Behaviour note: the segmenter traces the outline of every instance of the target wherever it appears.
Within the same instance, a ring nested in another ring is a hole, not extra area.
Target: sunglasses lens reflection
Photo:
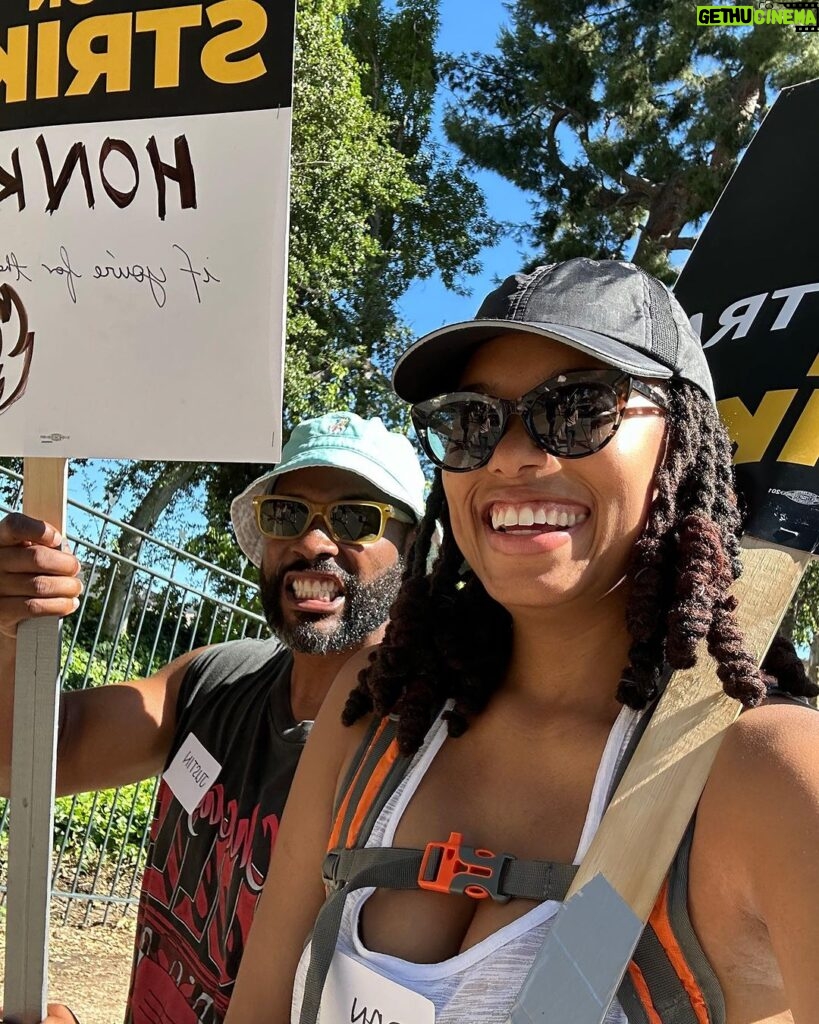
[[[345,503],[336,505],[330,511],[330,521],[337,540],[344,542],[360,542],[376,539],[381,531],[382,519],[382,513],[379,508],[361,504]]]
[[[375,541],[381,536],[383,525],[383,513],[379,507],[356,502],[342,502],[329,507],[327,516],[330,535],[336,541],[344,543],[367,543]],[[315,508],[297,500],[274,496],[268,496],[259,504],[259,525],[262,532],[268,536],[279,539],[294,539],[305,533],[315,515],[320,513],[320,508]]]
[[[489,458],[502,433],[502,410],[487,401],[475,400],[456,400],[433,411],[426,423],[427,447],[431,458],[438,464],[450,469],[461,470],[475,468]]]
[[[618,417],[618,397],[615,391],[605,384],[592,382],[583,384],[574,384],[554,388],[535,401],[530,410],[532,426],[542,447],[559,457],[577,457],[593,453],[603,446],[616,428]]]
[[[262,502],[259,511],[259,524],[263,533],[276,538],[291,538],[299,536],[305,529],[309,512],[308,507],[302,503],[286,499],[271,498]]]

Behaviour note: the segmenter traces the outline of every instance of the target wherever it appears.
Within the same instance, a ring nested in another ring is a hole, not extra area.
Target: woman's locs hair
[[[779,637],[759,670],[742,637],[734,614],[736,603],[728,591],[741,570],[738,539],[742,520],[734,489],[731,444],[713,405],[695,386],[677,381],[667,384],[669,407],[667,452],[656,481],[657,494],[643,532],[635,546],[629,573],[632,583],[625,619],[632,641],[617,693],[618,700],[635,709],[643,708],[656,697],[664,670],[692,667],[701,640],[715,659],[725,692],[749,708],[762,703],[771,677],[782,690],[798,696],[814,696],[819,690],[811,683],[790,641]],[[511,652],[511,617],[486,591],[475,575],[460,576],[463,557],[453,537],[441,477],[438,471],[384,639],[371,657],[345,707],[343,721],[349,725],[367,713],[397,715],[400,752],[409,756],[419,747],[435,713],[448,698],[455,704],[447,716],[450,736],[461,735],[501,683]],[[426,575],[426,563],[437,518],[443,526],[443,541],[431,573]]]

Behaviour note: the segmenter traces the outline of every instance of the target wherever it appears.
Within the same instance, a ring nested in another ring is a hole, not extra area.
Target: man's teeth
[[[557,509],[543,505],[523,505],[521,506],[494,506],[491,512],[491,520],[493,529],[497,530],[512,527],[528,527],[548,525],[554,527],[569,528],[582,522],[588,518],[587,513],[577,513]]]
[[[295,597],[299,600],[320,600],[329,602],[335,599],[339,594],[339,587],[331,581],[310,579],[295,579],[292,585]]]

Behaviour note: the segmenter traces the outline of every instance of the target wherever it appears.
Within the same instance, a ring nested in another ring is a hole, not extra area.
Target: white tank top
[[[462,953],[438,963],[416,964],[365,948],[360,938],[359,921],[363,905],[375,889],[367,888],[353,892],[346,901],[336,949],[392,981],[429,999],[435,1005],[435,1024],[505,1024],[516,997],[562,903],[547,900]],[[405,776],[379,816],[365,846],[391,847],[399,822],[426,771],[447,737],[446,724],[438,717]],[[597,772],[583,829],[573,864],[581,862],[601,821],[612,779],[640,715],[625,706],[612,727]],[[298,1024],[310,952],[309,942],[301,957],[294,982],[291,1024]],[[605,1017],[605,1024],[628,1024],[625,1014],[616,1000]]]

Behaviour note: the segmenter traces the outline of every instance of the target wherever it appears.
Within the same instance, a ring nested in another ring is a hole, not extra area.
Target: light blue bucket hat
[[[339,469],[354,473],[374,486],[389,500],[411,514],[416,522],[423,518],[425,503],[425,479],[417,456],[411,443],[405,435],[388,430],[379,417],[365,419],[351,412],[333,412],[303,422],[296,426],[282,451],[282,461],[271,471],[251,483],[231,504],[231,518],[239,546],[252,563],[259,567],[261,561],[263,540],[256,523],[252,502],[255,495],[267,492],[272,481],[279,476],[303,468],[323,467]]]

